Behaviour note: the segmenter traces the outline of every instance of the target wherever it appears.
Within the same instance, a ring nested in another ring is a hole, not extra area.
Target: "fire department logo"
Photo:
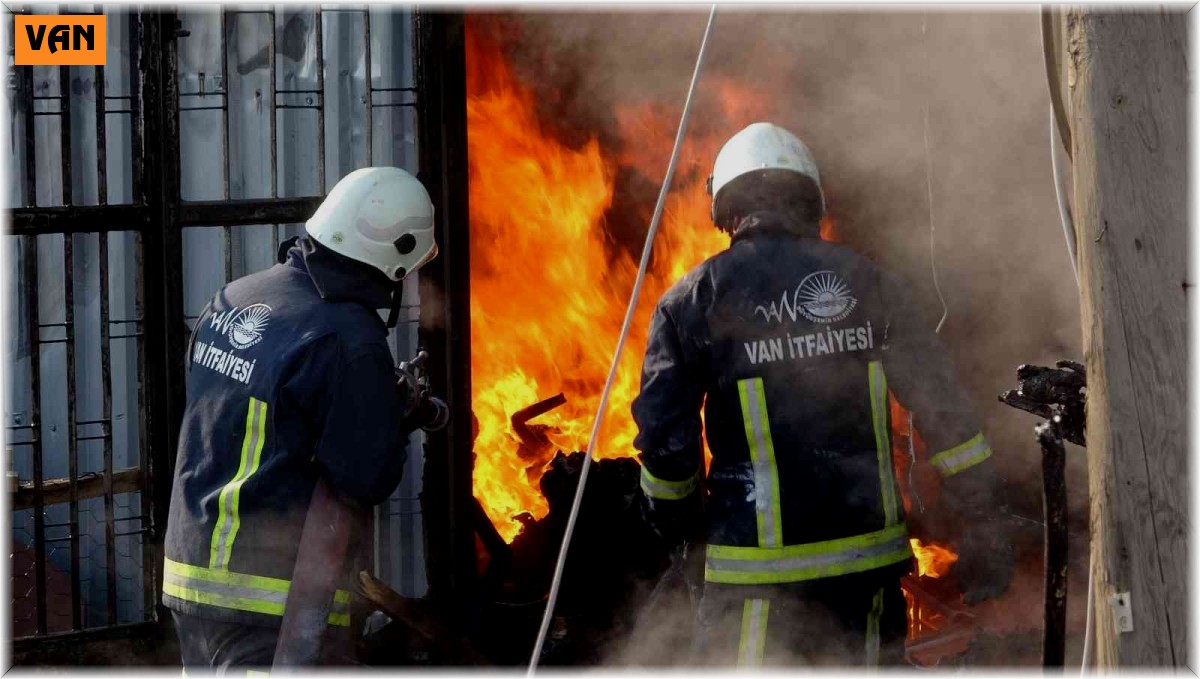
[[[819,323],[831,323],[844,319],[852,312],[857,302],[856,298],[852,296],[850,288],[838,275],[831,271],[821,271],[809,275],[798,286],[795,294],[796,300],[799,304],[799,312],[808,320]]]
[[[773,301],[766,305],[758,305],[754,310],[756,314],[762,314],[765,320],[782,323],[785,313],[793,323],[799,316],[816,323],[827,324],[839,321],[850,315],[857,304],[857,300],[851,293],[851,289],[839,275],[831,271],[818,271],[805,277],[790,295],[788,291],[783,292],[778,303]]]
[[[226,334],[232,346],[238,349],[246,349],[259,343],[262,339],[269,320],[271,309],[268,305],[259,303],[247,307],[236,314],[230,323]]]

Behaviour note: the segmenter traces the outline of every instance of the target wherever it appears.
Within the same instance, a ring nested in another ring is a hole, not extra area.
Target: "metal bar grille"
[[[418,87],[413,87],[412,50],[410,15],[379,7],[323,8],[318,5],[245,12],[224,8],[209,13],[217,39],[210,66],[187,74],[181,45],[194,49],[197,40],[166,11],[109,14],[108,63],[103,67],[15,68],[13,146],[21,176],[21,205],[12,212],[13,278],[22,347],[19,392],[25,410],[6,427],[8,445],[22,460],[14,510],[26,523],[29,572],[23,576],[28,621],[13,633],[19,639],[93,638],[99,628],[142,630],[146,621],[165,620],[159,601],[163,539],[181,410],[186,322],[196,316],[187,299],[212,297],[216,283],[271,265],[280,239],[297,231],[336,180],[364,164],[392,164],[416,171]],[[204,149],[216,162],[204,168],[213,190],[183,201],[179,173],[194,160],[180,155],[180,141],[206,115],[217,121]],[[420,557],[389,547],[389,559],[408,572],[421,568]],[[211,239],[215,257],[188,251],[192,232]],[[406,513],[396,534],[420,542],[412,513]],[[423,593],[424,574],[402,585],[407,592]],[[443,211],[445,196],[434,198]]]
[[[19,252],[19,277],[12,279],[18,299],[23,375],[13,389],[24,410],[7,429],[7,447],[23,451],[12,463],[22,481],[12,501],[14,516],[26,516],[33,533],[12,543],[31,564],[32,580],[14,593],[14,637],[50,638],[102,627],[144,623],[154,613],[141,602],[122,607],[122,582],[143,579],[143,567],[154,562],[121,554],[120,540],[138,542],[116,527],[123,520],[120,494],[135,493],[147,506],[128,513],[143,513],[154,504],[141,479],[115,473],[118,454],[150,469],[154,464],[143,442],[146,426],[140,408],[122,406],[123,448],[114,446],[114,385],[118,377],[125,390],[139,390],[146,374],[139,367],[143,346],[120,348],[120,371],[114,371],[113,340],[140,335],[140,314],[123,301],[141,293],[140,271],[123,263],[120,258],[141,259],[136,233],[152,225],[141,194],[140,59],[142,48],[134,14],[110,15],[109,41],[118,41],[128,32],[128,49],[105,67],[16,68],[14,134],[21,134],[22,206],[13,212],[13,241]],[[105,78],[115,72],[123,80],[110,88]],[[113,299],[119,300],[121,319],[113,320]],[[120,270],[120,286],[113,287],[113,270]],[[39,109],[52,101],[57,109]]]

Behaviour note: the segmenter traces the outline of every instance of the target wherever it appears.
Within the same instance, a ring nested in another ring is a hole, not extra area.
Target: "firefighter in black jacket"
[[[732,234],[730,247],[694,268],[660,299],[653,317],[643,367],[641,392],[633,405],[648,520],[673,547],[704,542],[704,589],[699,609],[698,660],[705,663],[874,665],[900,663],[907,620],[899,579],[913,569],[909,535],[891,453],[888,391],[912,412],[931,453],[928,461],[944,476],[941,511],[950,515],[961,557],[954,570],[969,603],[1004,592],[1012,571],[1011,548],[997,519],[1003,504],[1002,487],[978,422],[929,323],[909,297],[903,283],[846,247],[819,239],[819,221],[825,206],[817,169],[807,148],[792,133],[768,123],[754,123],[730,139],[717,156],[711,181],[713,222]],[[701,439],[701,408],[712,462],[705,476]]]
[[[278,265],[231,282],[218,292],[199,317],[188,347],[187,400],[182,424],[166,539],[162,603],[173,612],[184,668],[271,667],[308,508],[319,476],[359,517],[389,496],[401,479],[409,431],[428,425],[437,403],[397,380],[386,331],[395,322],[402,279],[436,255],[432,203],[417,179],[395,167],[358,169],[339,181],[306,225],[306,235],[284,252]],[[324,662],[348,662],[351,558],[347,558],[345,584],[334,595],[328,618],[331,654]],[[393,314],[386,325],[376,310],[390,308]]]

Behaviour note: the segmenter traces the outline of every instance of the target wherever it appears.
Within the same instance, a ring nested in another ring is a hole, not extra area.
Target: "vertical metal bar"
[[[155,190],[148,192],[148,207],[159,223],[158,227],[145,232],[144,280],[151,283],[145,286],[145,333],[157,339],[147,344],[147,381],[150,391],[145,403],[149,427],[151,461],[146,486],[153,498],[152,525],[155,557],[143,566],[151,574],[155,594],[161,590],[162,536],[166,524],[174,467],[174,453],[183,412],[186,338],[182,288],[182,242],[179,222],[180,188],[176,13],[162,6],[157,13],[145,15],[145,51],[144,96],[148,137],[157,141],[146,147],[147,174],[156,180]],[[168,617],[164,609],[156,609],[157,619],[165,625]]]
[[[370,4],[364,11],[364,52],[365,80],[365,116],[366,120],[365,129],[366,166],[371,166],[373,161],[373,100],[372,77],[371,44],[370,17]]]
[[[107,205],[107,157],[106,134],[106,103],[105,70],[104,66],[95,66],[94,84],[96,119],[97,171],[97,201],[99,205]],[[96,5],[96,13],[102,13],[102,6]],[[105,45],[100,49],[106,49]]]
[[[146,322],[144,293],[145,289],[145,237],[140,229],[134,236],[134,270],[134,316],[136,320],[135,347],[137,360],[136,391],[139,463],[144,485],[138,495],[139,517],[153,517],[154,497],[150,483],[151,476],[149,432],[149,419],[147,415],[146,383],[150,374],[145,347]],[[129,28],[131,137],[132,201],[142,205],[150,204],[142,179],[145,149],[143,148],[145,107],[142,102],[143,92],[141,82],[146,70],[144,42],[144,15],[140,12],[130,11],[129,16]],[[144,518],[144,525],[152,530],[141,537],[142,559],[143,619],[154,619],[157,585],[153,567],[156,557],[153,519]]]
[[[457,14],[422,12],[418,14],[417,83],[418,95],[419,176],[434,201],[438,243],[446,245],[439,256],[422,268],[421,277],[447,293],[438,300],[422,295],[422,317],[437,315],[446,319],[444,324],[418,330],[419,343],[430,351],[430,383],[436,393],[444,394],[452,414],[449,427],[428,435],[422,513],[428,522],[425,532],[428,548],[426,555],[429,577],[430,595],[456,614],[466,612],[475,584],[475,538],[471,529],[472,497],[470,333],[469,238],[466,151],[466,73],[463,17]]]
[[[277,121],[279,113],[277,106],[277,49],[276,35],[277,19],[276,12],[273,7],[267,16],[269,23],[269,87],[270,93],[269,118],[269,162],[270,197],[274,198],[278,196]],[[279,224],[271,224],[273,249],[280,243]]]
[[[230,87],[228,61],[228,50],[230,30],[230,17],[226,7],[222,6],[220,11],[221,31],[220,43],[223,90],[222,127],[222,160],[223,196],[225,200],[230,200],[230,178],[231,170],[230,147]],[[227,225],[222,227],[222,248],[224,272],[224,281],[227,283],[233,279],[232,250],[233,228]]]
[[[81,559],[78,493],[78,459],[77,412],[74,306],[73,234],[63,234],[63,263],[67,409],[68,419],[67,434],[69,477],[69,513],[71,577],[72,630],[83,629],[80,563]],[[61,168],[62,172],[61,187],[62,205],[73,205],[71,120],[70,66],[61,66],[59,70]]]
[[[144,129],[141,78],[144,66],[142,62],[143,52],[141,46],[143,34],[143,27],[141,13],[131,10],[128,15],[130,27],[129,38],[130,81],[129,86],[130,97],[131,163],[131,201],[137,204],[146,205],[143,178],[143,147]]]
[[[60,128],[61,152],[60,165],[62,173],[61,200],[61,205],[68,206],[73,204],[72,168],[71,121],[70,66],[59,66],[59,75],[60,114],[59,118]],[[65,12],[65,8],[61,10]]]
[[[73,630],[83,629],[82,618],[80,532],[78,487],[79,465],[78,457],[76,371],[75,354],[74,290],[73,251],[75,234],[63,234],[64,302],[67,407],[68,421],[67,427],[69,499],[69,514],[71,578],[72,620]]]
[[[102,396],[103,441],[105,544],[108,625],[117,624],[117,587],[114,496],[112,483],[114,470],[113,458],[112,421],[112,387],[110,353],[110,342],[108,233],[99,233],[99,283],[100,345]]]
[[[326,190],[325,143],[325,100],[324,74],[325,66],[323,52],[323,18],[319,3],[315,10],[317,82],[316,88],[319,92],[317,113],[318,123],[317,137],[318,169],[318,187],[320,195],[324,195]]]
[[[33,77],[33,67],[17,69],[19,74],[22,104],[24,111],[25,144],[24,148],[25,180],[25,206],[30,207],[37,207],[36,122]]]
[[[32,442],[34,500],[34,532],[37,633],[47,634],[47,583],[45,561],[45,521],[43,497],[43,483],[44,471],[41,427],[40,340],[38,254],[38,236],[23,236],[22,241],[23,249],[26,305],[25,312],[25,326],[29,336],[30,376],[31,394],[30,419]]]

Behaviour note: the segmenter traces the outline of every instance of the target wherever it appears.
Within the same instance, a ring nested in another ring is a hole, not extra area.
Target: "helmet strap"
[[[277,253],[277,263],[285,263],[287,260],[289,250],[296,245],[301,236],[293,236],[282,241],[279,246]]]
[[[395,284],[392,294],[388,317],[385,323],[386,328],[392,329],[397,325],[403,298],[403,282],[401,281]]]

